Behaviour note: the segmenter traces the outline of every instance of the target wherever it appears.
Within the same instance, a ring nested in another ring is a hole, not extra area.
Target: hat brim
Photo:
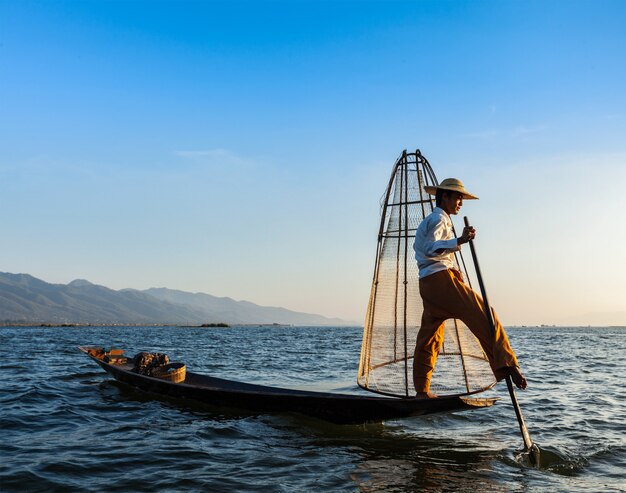
[[[437,189],[447,190],[461,193],[464,199],[471,200],[478,200],[479,198],[463,189],[460,189],[456,187],[440,186],[425,186],[424,189],[428,194],[432,195],[436,195]]]

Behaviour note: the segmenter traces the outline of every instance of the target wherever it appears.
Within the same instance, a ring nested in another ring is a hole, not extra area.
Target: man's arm
[[[442,239],[445,234],[445,226],[442,220],[432,229],[432,235],[429,235],[428,239],[432,241],[427,250],[430,256],[436,256],[460,250],[460,245],[467,243],[475,237],[476,232],[473,226],[465,227],[461,236],[447,240]]]
[[[452,233],[445,220],[441,217],[436,219],[431,217],[432,223],[428,224],[425,242],[425,253],[427,257],[434,258],[459,250],[457,239],[452,236]]]

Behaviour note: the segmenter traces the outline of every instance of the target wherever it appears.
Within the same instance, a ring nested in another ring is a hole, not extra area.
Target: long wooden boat
[[[265,413],[281,412],[294,412],[340,424],[354,424],[380,421],[456,411],[462,411],[490,407],[496,402],[497,398],[472,398],[465,396],[451,396],[429,399],[400,398],[377,396],[366,396],[325,392],[298,390],[251,384],[208,376],[187,371],[183,382],[177,383],[159,378],[139,374],[132,371],[133,365],[126,362],[105,362],[102,355],[89,354],[90,347],[78,347],[117,380],[124,383],[147,392],[179,399],[188,399],[212,405]]]

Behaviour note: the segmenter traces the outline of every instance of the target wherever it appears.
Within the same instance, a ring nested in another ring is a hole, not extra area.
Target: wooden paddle
[[[532,441],[523,417],[521,411],[512,382],[511,377],[508,375],[505,379],[512,402],[517,418],[524,443],[524,450],[528,453],[531,465],[539,465],[539,449]],[[470,240],[469,242],[476,273],[484,303],[485,310],[491,330],[495,335],[495,325],[492,312],[488,301],[487,294],[483,281],[477,256],[473,240]],[[466,228],[470,226],[467,215],[464,220]]]

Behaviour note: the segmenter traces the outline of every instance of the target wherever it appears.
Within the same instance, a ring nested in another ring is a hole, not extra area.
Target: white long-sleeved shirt
[[[452,223],[450,217],[443,209],[436,207],[431,214],[426,217],[420,224],[417,229],[413,247],[419,270],[419,277],[422,278],[440,271],[448,269],[455,268],[454,259],[454,252],[460,250],[460,246],[454,235]]]

